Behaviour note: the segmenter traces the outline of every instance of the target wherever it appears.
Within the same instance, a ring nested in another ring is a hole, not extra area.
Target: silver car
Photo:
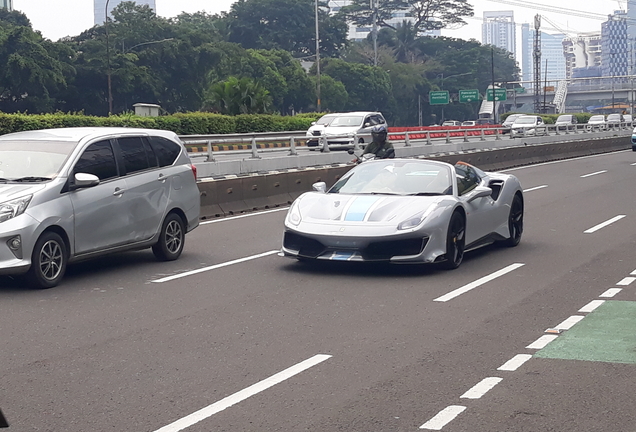
[[[91,128],[65,128],[20,132],[0,136],[0,274],[26,274],[27,283],[33,287],[48,288],[57,285],[63,277],[68,263],[122,250],[151,248],[159,260],[175,260],[181,255],[185,242],[185,234],[199,225],[200,198],[196,180],[196,172],[181,141],[173,132],[157,130],[95,127]]]
[[[510,246],[519,245],[523,230],[524,200],[520,182],[515,176],[503,173],[485,172],[473,166],[462,162],[452,165],[443,162],[421,159],[386,159],[365,162],[350,170],[327,191],[325,182],[315,183],[313,192],[307,192],[295,200],[288,212],[285,222],[281,254],[303,261],[318,260],[405,263],[437,263],[449,269],[457,268],[461,264],[465,251],[497,242]]]

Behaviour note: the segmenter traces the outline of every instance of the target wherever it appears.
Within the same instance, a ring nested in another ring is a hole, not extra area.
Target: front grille
[[[365,260],[388,260],[394,256],[417,255],[422,252],[428,241],[428,237],[418,238],[372,242],[360,252]]]
[[[321,136],[321,132],[319,131],[312,131],[312,135],[315,136]]]
[[[320,242],[314,239],[290,232],[284,232],[283,246],[287,249],[298,251],[300,256],[315,258],[319,256],[325,250],[325,246]]]

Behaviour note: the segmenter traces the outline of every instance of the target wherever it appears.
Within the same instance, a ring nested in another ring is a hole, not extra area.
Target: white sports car
[[[426,159],[385,159],[362,163],[349,171],[327,191],[325,182],[313,184],[314,191],[305,193],[294,201],[287,213],[282,248],[282,255],[302,260],[379,261],[395,263],[439,263],[449,269],[457,268],[461,263],[465,251],[499,241],[509,246],[516,246],[520,241],[523,229],[524,199],[520,182],[515,176],[503,173],[485,172],[467,163],[459,162],[455,165]]]

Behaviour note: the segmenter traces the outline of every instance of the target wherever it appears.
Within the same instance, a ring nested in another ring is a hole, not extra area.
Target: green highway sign
[[[506,89],[502,89],[496,88],[498,89],[494,89],[494,99],[497,101],[506,101],[507,99],[507,91]],[[487,101],[493,101],[493,89],[491,89],[493,88],[487,89]]]
[[[433,91],[429,92],[429,101],[430,105],[438,105],[449,104],[449,92],[447,91]]]
[[[478,90],[459,90],[459,102],[462,103],[472,102],[478,100],[480,95]]]

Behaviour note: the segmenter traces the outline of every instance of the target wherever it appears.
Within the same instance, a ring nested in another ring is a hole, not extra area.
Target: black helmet
[[[385,125],[378,125],[374,126],[371,132],[374,141],[384,141],[387,139],[388,131]]]

